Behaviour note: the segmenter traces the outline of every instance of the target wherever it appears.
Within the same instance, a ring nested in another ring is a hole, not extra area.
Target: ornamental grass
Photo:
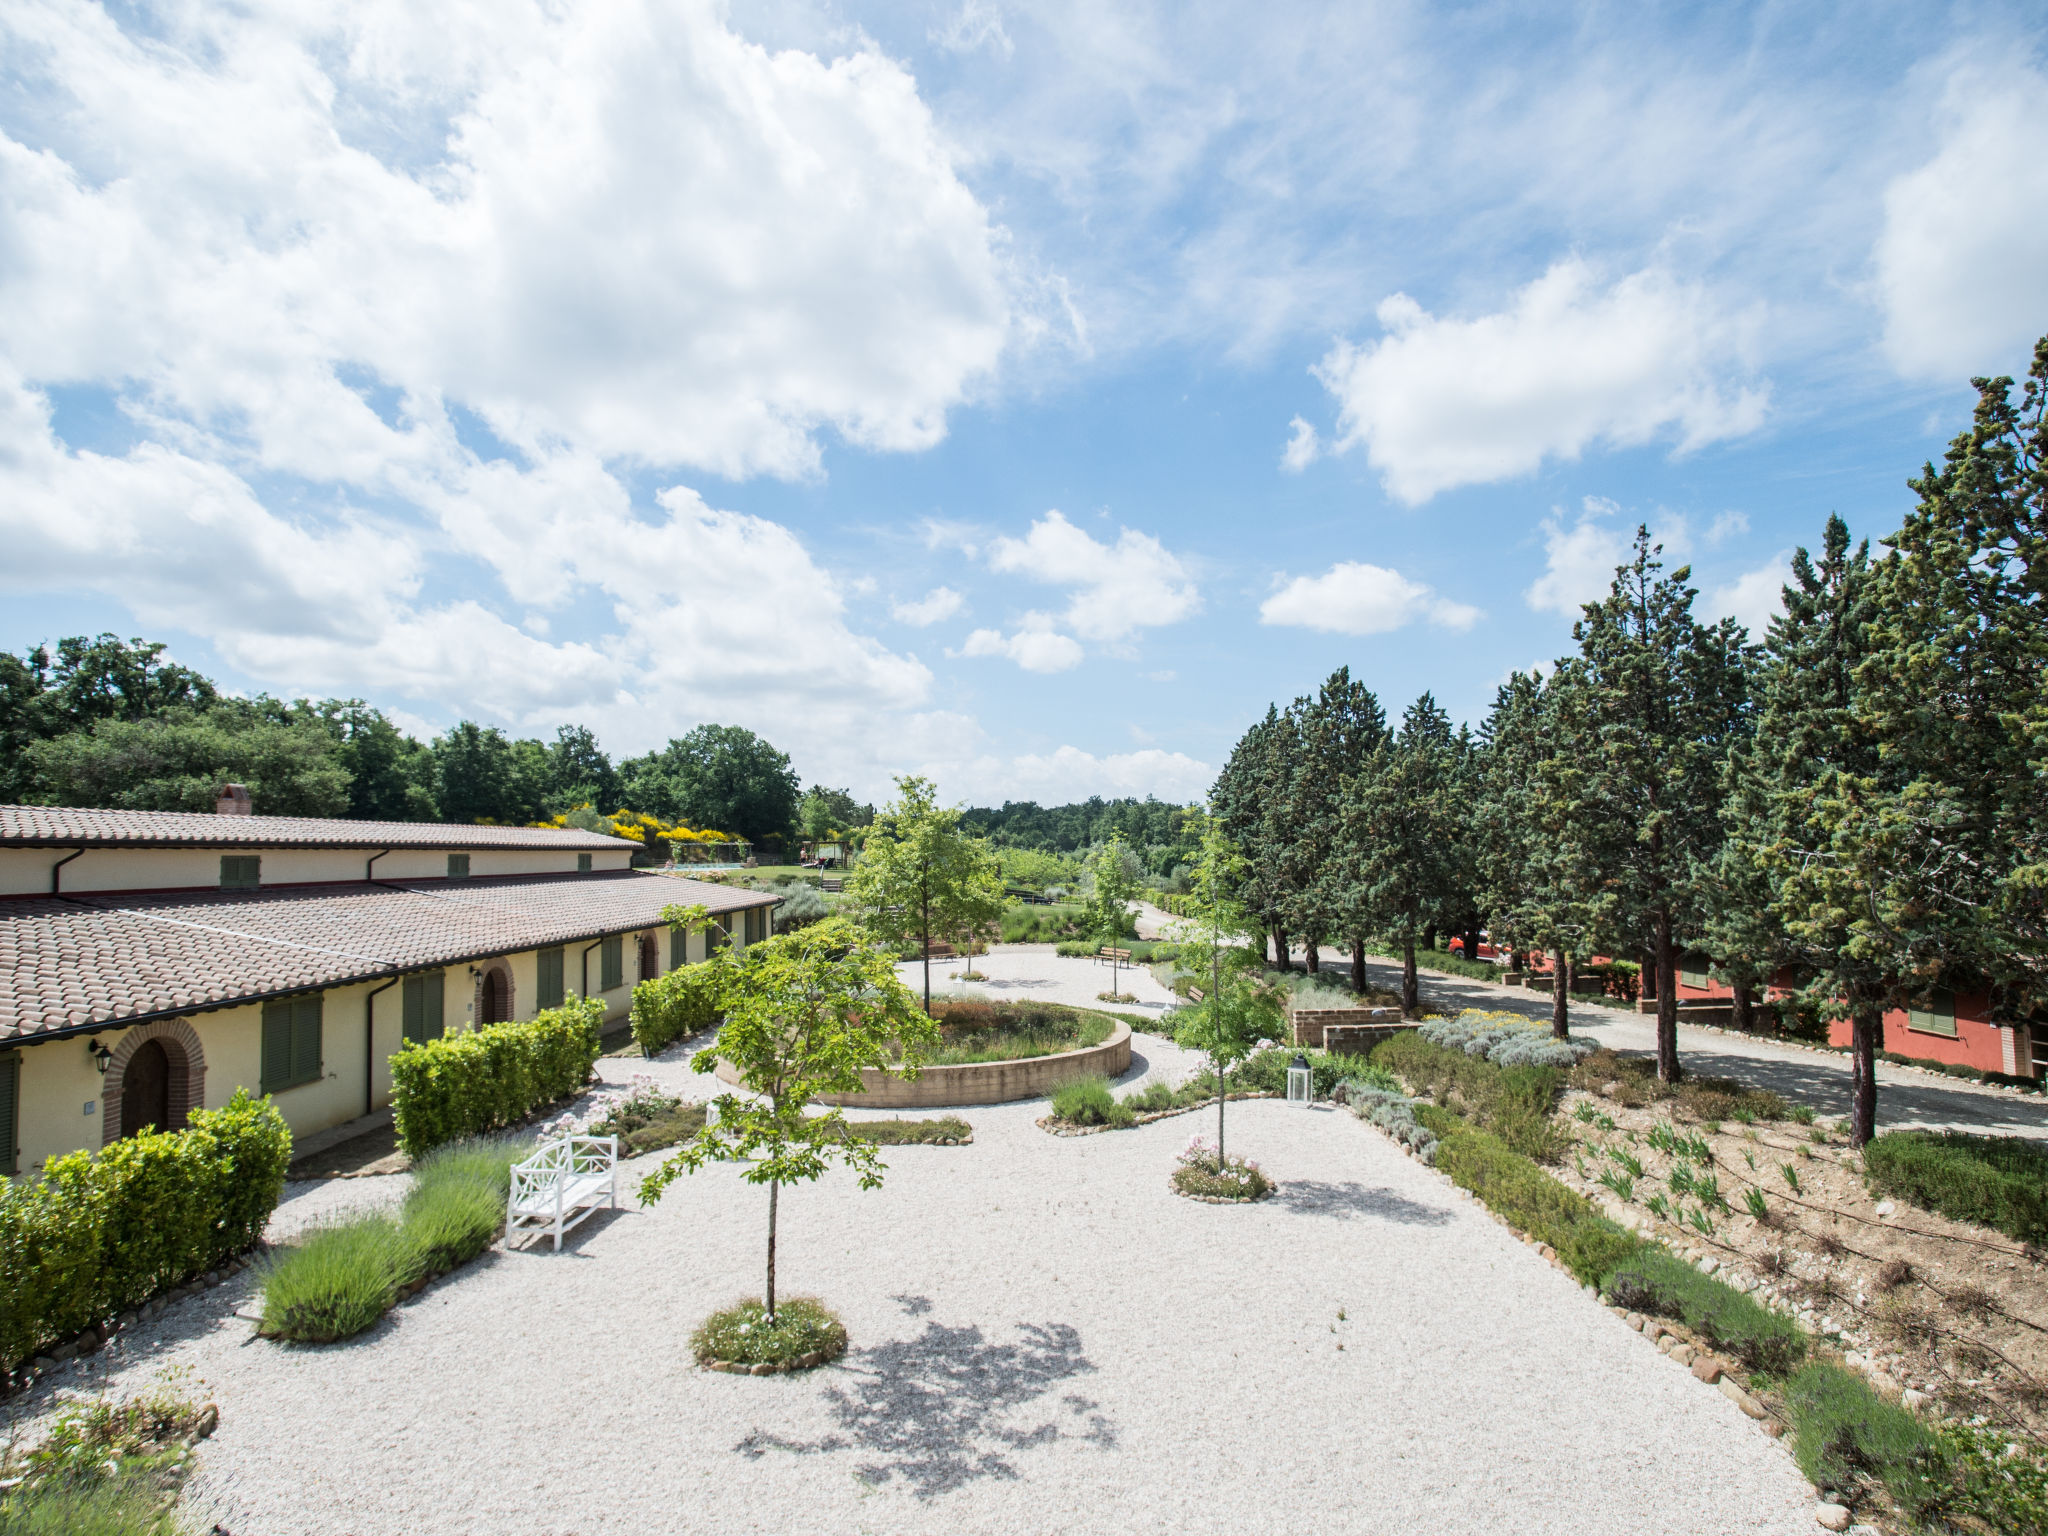
[[[700,1366],[718,1362],[746,1367],[767,1366],[782,1370],[807,1369],[842,1357],[848,1345],[844,1324],[816,1297],[791,1297],[781,1300],[771,1321],[760,1298],[746,1298],[708,1317],[690,1337],[690,1348]]]

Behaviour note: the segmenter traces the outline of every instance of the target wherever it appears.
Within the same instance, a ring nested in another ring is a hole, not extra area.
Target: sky
[[[1701,616],[1732,614],[1762,634],[1794,547],[1814,544],[1830,511],[1878,540],[1912,504],[1905,482],[1969,420],[1973,375],[2021,374],[2048,322],[2048,20],[2037,5],[1203,4],[380,0],[160,5],[11,0],[0,23],[0,646],[108,630],[149,638],[238,691],[367,698],[423,737],[466,717],[537,736],[580,722],[616,756],[645,752],[705,721],[748,725],[789,753],[801,778],[886,798],[894,774],[927,773],[951,802],[1202,795],[1246,725],[1348,665],[1395,715],[1424,690],[1476,726],[1505,676],[1559,656],[1639,523],[1693,573]]]

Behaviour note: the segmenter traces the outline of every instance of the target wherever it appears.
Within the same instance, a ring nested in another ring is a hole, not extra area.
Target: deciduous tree
[[[931,783],[915,775],[896,779],[900,798],[880,811],[845,891],[864,928],[878,940],[898,944],[917,941],[923,961],[925,1009],[930,1010],[930,950],[933,937],[983,926],[1000,918],[1004,898],[998,869],[984,842],[961,831],[959,809],[939,807]]]

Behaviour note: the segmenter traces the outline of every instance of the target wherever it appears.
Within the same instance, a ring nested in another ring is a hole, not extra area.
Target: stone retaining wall
[[[1333,1027],[1349,1030],[1360,1028],[1381,1031],[1377,1038],[1383,1038],[1404,1026],[1399,1008],[1380,1007],[1375,1008],[1302,1009],[1290,1011],[1292,1044],[1314,1048],[1326,1048],[1326,1031]]]
[[[843,1106],[885,1109],[930,1108],[1000,1103],[1043,1096],[1071,1078],[1097,1072],[1113,1080],[1129,1069],[1131,1056],[1131,1031],[1128,1024],[1118,1021],[1109,1037],[1099,1045],[1052,1055],[1004,1061],[926,1067],[915,1081],[877,1069],[863,1069],[864,1091],[854,1094],[820,1096],[819,1102]],[[722,1059],[716,1068],[719,1080],[737,1086],[737,1072]]]

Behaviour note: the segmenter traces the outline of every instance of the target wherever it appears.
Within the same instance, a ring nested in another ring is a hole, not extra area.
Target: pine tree
[[[1297,863],[1303,885],[1292,906],[1312,948],[1324,935],[1345,941],[1351,950],[1351,980],[1354,992],[1365,991],[1365,958],[1371,926],[1370,909],[1358,889],[1358,851],[1347,841],[1344,808],[1349,784],[1364,770],[1388,737],[1384,712],[1374,694],[1342,667],[1325,681],[1316,699],[1298,711],[1300,753],[1292,775],[1290,819],[1300,830],[1302,856]]]
[[[1358,891],[1364,911],[1376,919],[1374,926],[1399,935],[1403,954],[1402,1009],[1411,1019],[1420,1013],[1415,954],[1417,938],[1425,927],[1441,922],[1456,896],[1459,865],[1454,845],[1456,829],[1456,743],[1447,717],[1427,692],[1404,714],[1399,734],[1376,750],[1366,768],[1352,781],[1345,808],[1347,841],[1358,866]]]

